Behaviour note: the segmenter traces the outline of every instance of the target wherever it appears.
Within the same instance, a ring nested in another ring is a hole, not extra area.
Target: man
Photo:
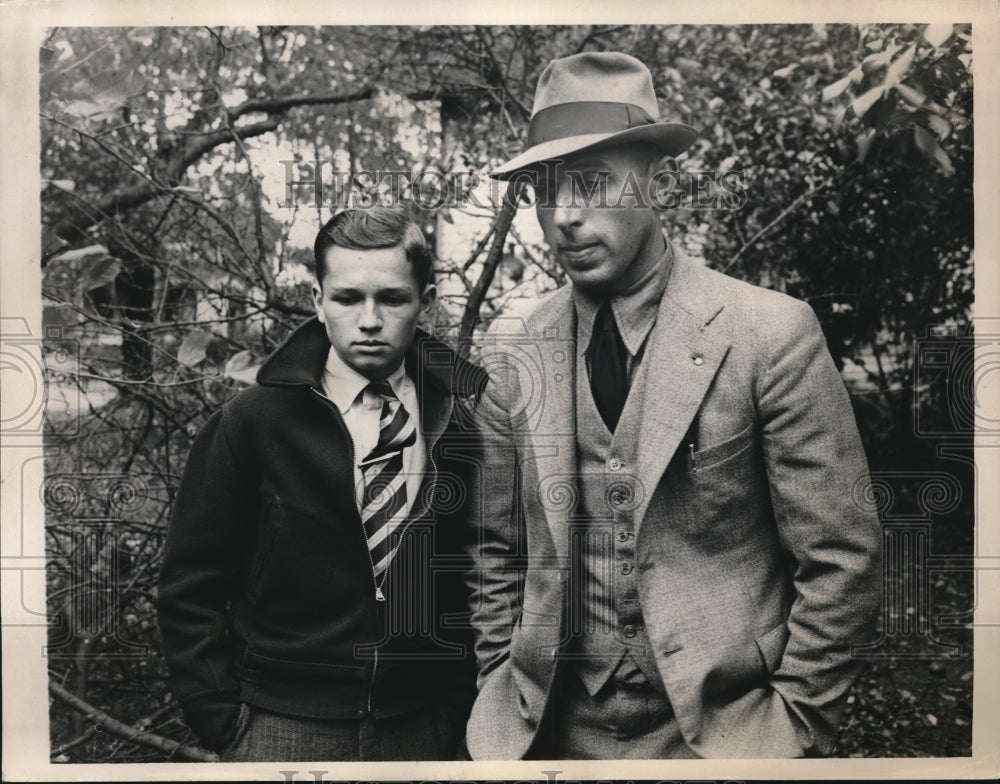
[[[448,614],[468,612],[462,576],[446,559],[463,557],[462,510],[455,492],[469,482],[469,434],[459,413],[484,386],[486,374],[416,327],[435,299],[430,253],[419,230],[397,209],[342,211],[321,228],[315,243],[316,281],[312,293],[317,317],[303,324],[262,364],[257,384],[237,395],[209,418],[193,445],[174,506],[159,587],[160,623],[174,690],[188,722],[204,744],[228,761],[453,759],[459,748],[474,690],[474,667],[466,640],[442,622]]]
[[[825,755],[832,750],[845,695],[858,674],[850,647],[870,640],[878,603],[878,520],[852,502],[852,489],[868,476],[848,397],[811,309],[802,302],[722,276],[686,259],[664,238],[655,206],[659,172],[697,136],[688,126],[660,122],[650,73],[640,62],[622,53],[587,53],[552,61],[540,77],[525,152],[493,173],[501,179],[528,177],[537,183],[537,216],[548,244],[573,284],[550,295],[516,330],[497,328],[483,358],[491,377],[481,409],[486,441],[478,569],[471,579],[481,687],[466,738],[472,758],[610,758],[785,757]]]

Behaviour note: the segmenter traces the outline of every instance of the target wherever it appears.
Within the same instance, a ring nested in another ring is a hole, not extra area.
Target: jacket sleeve
[[[779,666],[770,683],[787,707],[806,756],[826,755],[832,750],[846,694],[859,674],[861,662],[852,656],[852,648],[872,640],[880,599],[880,525],[874,510],[864,503],[868,469],[847,392],[831,358],[815,315],[805,303],[796,303],[784,326],[770,325],[771,346],[757,392],[767,477],[780,542],[794,560],[795,597],[788,620],[789,639]]]
[[[233,736],[240,705],[238,685],[234,672],[234,648],[228,626],[228,606],[238,593],[242,558],[254,535],[258,489],[251,475],[241,467],[239,453],[231,442],[224,409],[213,413],[194,441],[174,503],[159,580],[158,599],[159,623],[173,690],[180,703],[187,722],[208,749],[221,750]]]
[[[519,557],[524,538],[518,501],[517,452],[507,404],[508,393],[502,367],[502,350],[495,345],[485,347],[481,356],[482,366],[495,368],[477,406],[476,421],[480,431],[482,447],[482,462],[472,494],[472,519],[478,526],[471,543],[474,568],[468,576],[476,656],[479,668],[478,685],[481,689],[489,674],[508,658],[513,630],[521,611],[520,598],[524,575],[523,556]]]

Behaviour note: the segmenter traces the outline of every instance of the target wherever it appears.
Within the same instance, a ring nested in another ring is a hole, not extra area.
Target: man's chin
[[[566,270],[567,276],[574,285],[590,294],[597,295],[607,295],[609,289],[613,287],[614,277],[605,270],[596,267],[584,270]]]

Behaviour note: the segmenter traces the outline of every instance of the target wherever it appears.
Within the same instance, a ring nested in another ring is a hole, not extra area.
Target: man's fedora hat
[[[665,155],[676,156],[686,149],[699,135],[694,129],[684,124],[658,122],[659,111],[650,72],[639,60],[626,54],[613,52],[588,52],[551,61],[542,74],[537,86],[525,151],[491,173],[497,179],[512,179],[518,172],[538,163],[597,147],[637,142],[651,143]]]

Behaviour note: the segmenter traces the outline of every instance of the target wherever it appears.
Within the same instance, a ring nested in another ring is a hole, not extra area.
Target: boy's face
[[[324,324],[332,347],[347,365],[371,380],[381,380],[392,374],[401,365],[405,353],[413,341],[418,319],[434,303],[435,287],[430,285],[420,292],[411,262],[406,257],[404,248],[400,245],[392,248],[356,250],[333,246],[327,252],[325,277],[321,285],[313,284],[313,299],[318,318]]]

